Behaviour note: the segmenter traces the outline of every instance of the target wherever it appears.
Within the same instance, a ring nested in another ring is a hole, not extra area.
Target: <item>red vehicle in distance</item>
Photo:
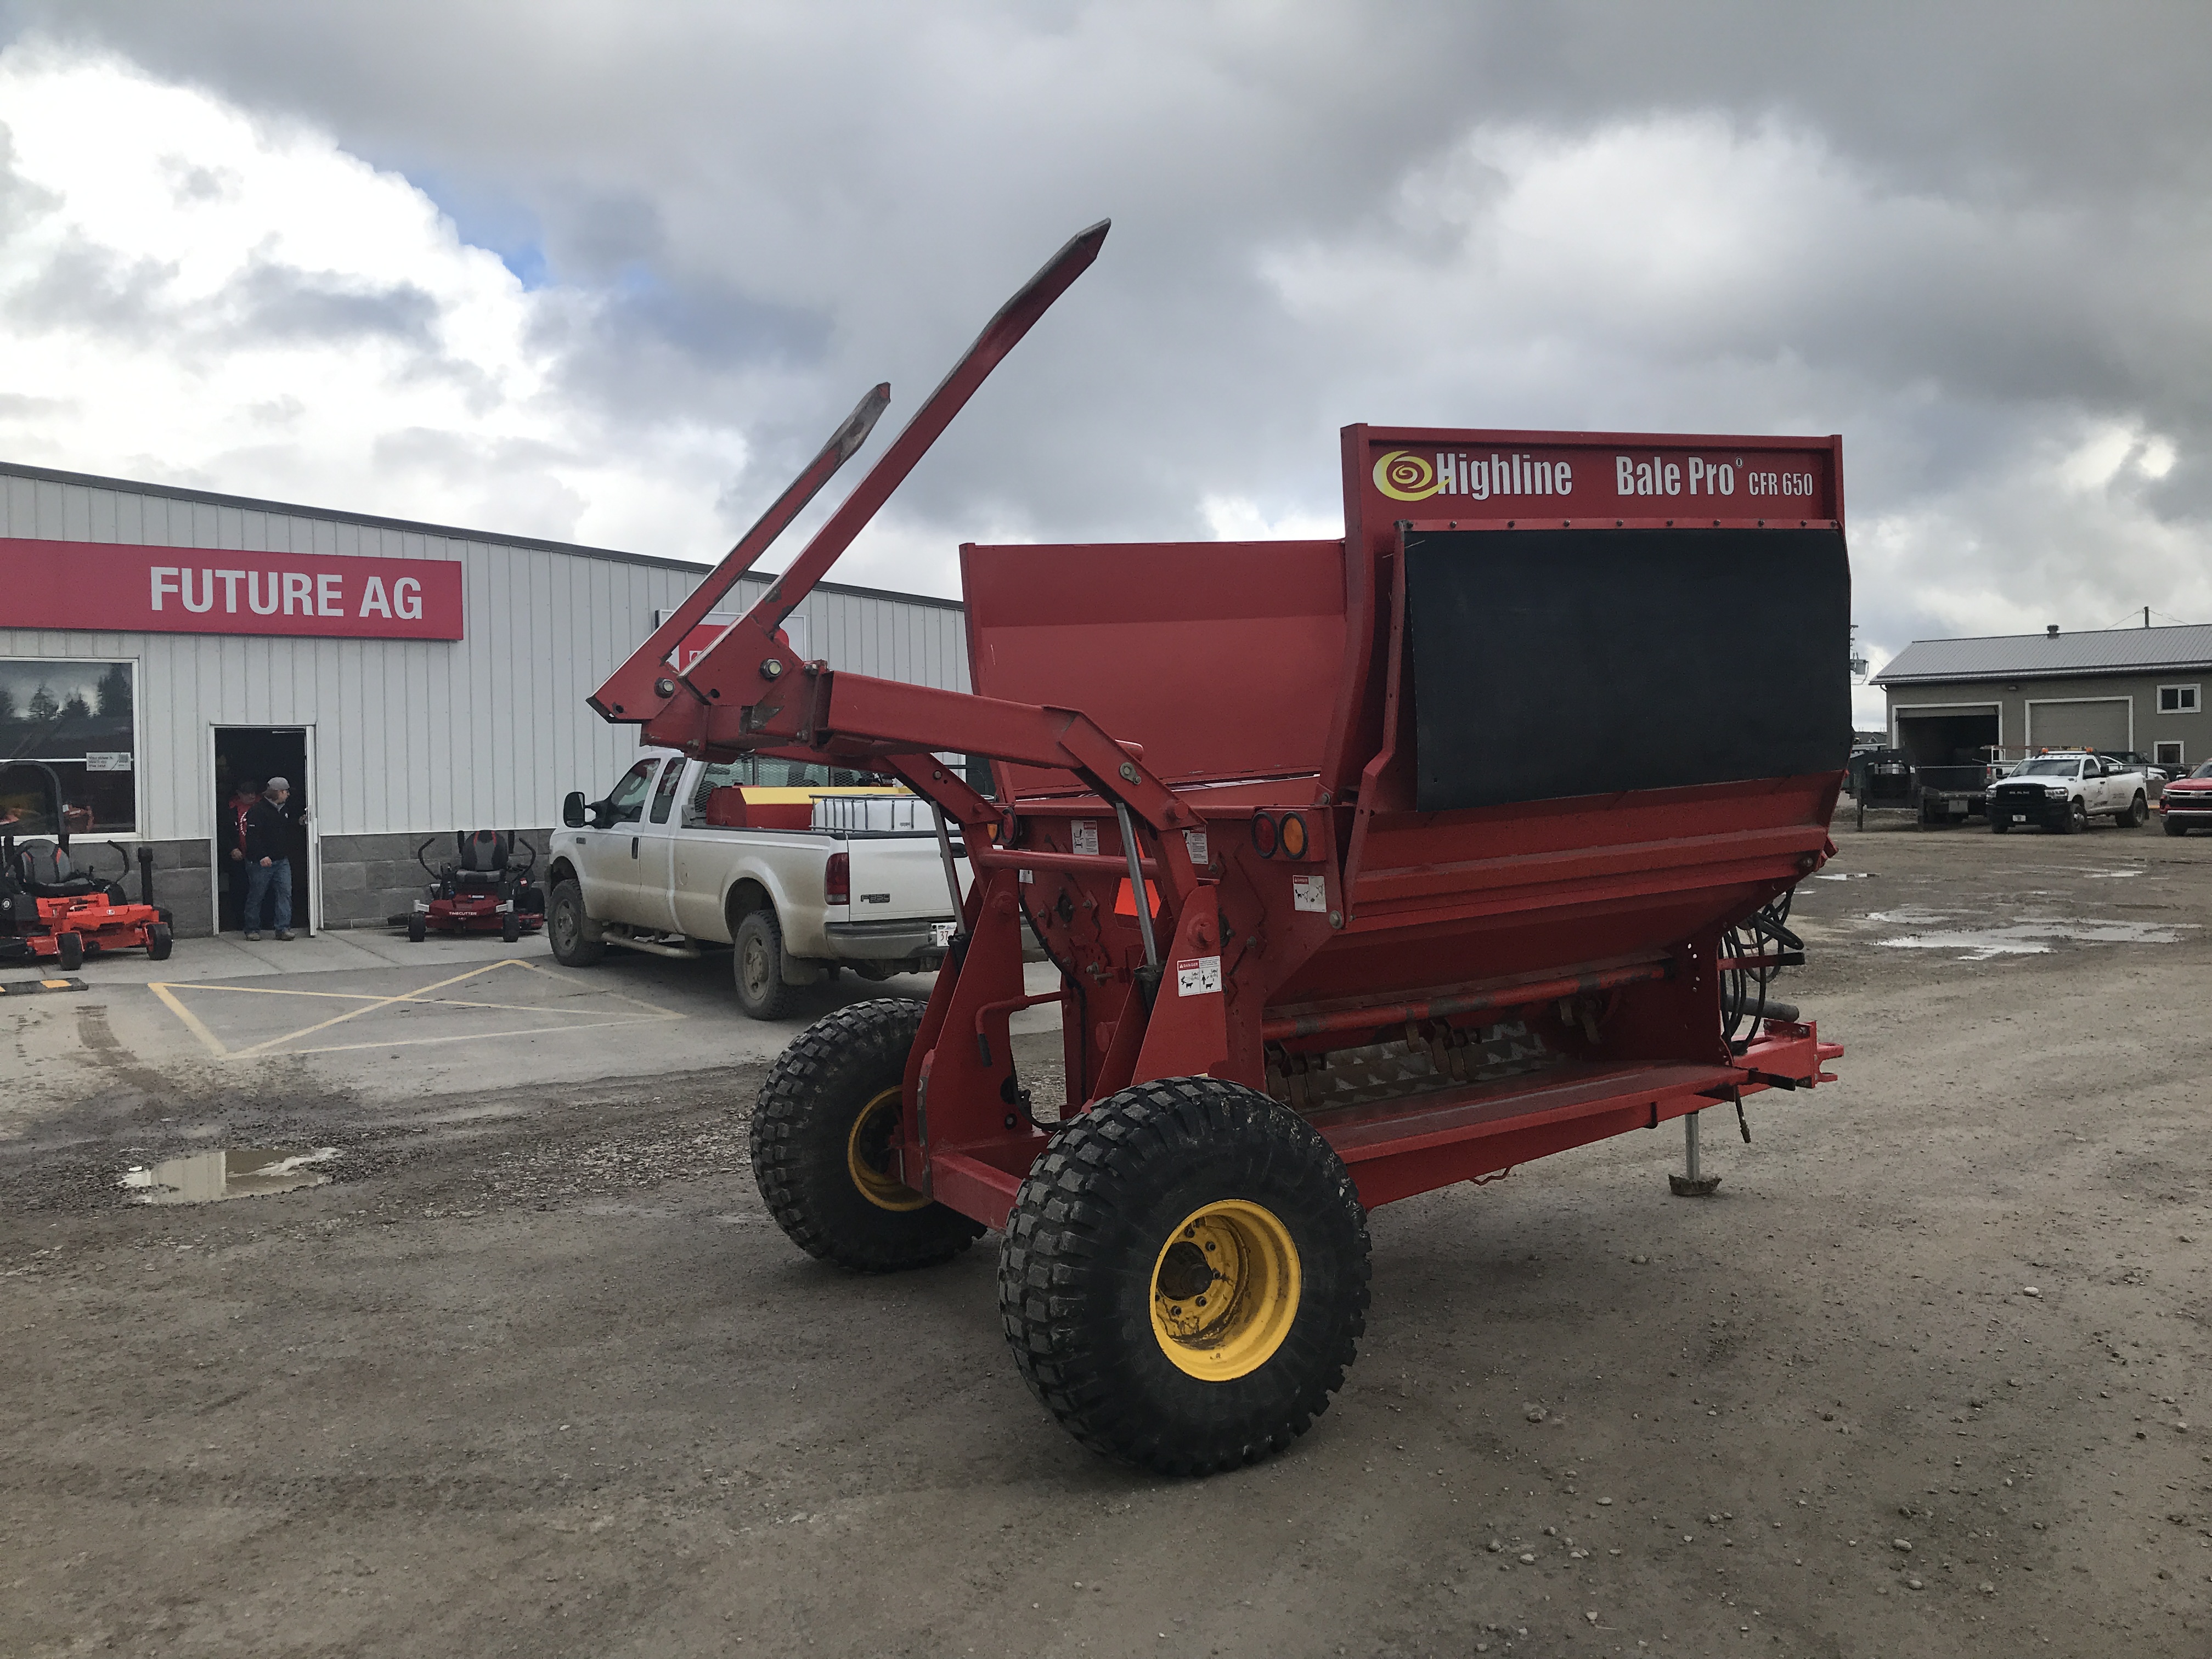
[[[2191,771],[2168,782],[2156,805],[2166,835],[2183,836],[2192,828],[2212,828],[2212,761],[2205,761]]]

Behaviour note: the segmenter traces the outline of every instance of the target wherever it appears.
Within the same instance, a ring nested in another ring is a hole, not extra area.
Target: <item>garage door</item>
[[[2079,748],[2100,750],[2119,750],[2130,748],[2130,702],[2124,699],[2032,702],[2028,710],[2028,744],[2039,748]]]

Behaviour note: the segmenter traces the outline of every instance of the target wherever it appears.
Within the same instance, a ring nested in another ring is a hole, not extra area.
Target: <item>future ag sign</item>
[[[463,638],[464,605],[461,566],[458,562],[0,538],[0,625],[51,629],[237,635],[453,640]]]

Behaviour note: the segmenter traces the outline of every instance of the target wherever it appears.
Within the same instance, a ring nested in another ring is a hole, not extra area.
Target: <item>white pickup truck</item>
[[[2111,816],[2118,824],[2138,828],[2148,820],[2148,787],[2145,775],[2112,760],[2087,752],[2052,752],[2029,758],[1987,789],[1986,811],[1991,831],[2005,834],[2014,822],[2038,823],[2065,834],[2086,829],[2092,816]]]
[[[572,968],[596,963],[609,945],[671,957],[697,957],[705,946],[732,945],[738,1002],[747,1015],[767,1020],[783,1012],[793,988],[817,983],[844,967],[872,980],[934,968],[942,958],[956,914],[928,804],[907,794],[836,788],[824,769],[748,757],[724,764],[692,760],[669,750],[648,750],[601,800],[588,803],[580,791],[568,794],[549,853],[547,929],[556,960]],[[955,875],[966,890],[964,850],[955,840]]]

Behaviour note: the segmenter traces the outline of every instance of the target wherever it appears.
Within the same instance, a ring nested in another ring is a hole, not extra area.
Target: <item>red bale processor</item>
[[[1369,1298],[1368,1209],[1589,1142],[1820,1081],[1839,1049],[1765,993],[1797,948],[1784,923],[1790,890],[1834,852],[1827,833],[1849,744],[1847,575],[1838,440],[1346,428],[1342,540],[962,548],[973,695],[871,678],[796,658],[778,628],[1005,354],[1097,255],[1104,225],[1081,234],[1006,306],[863,481],[756,606],[683,675],[665,659],[865,438],[888,394],[878,386],[712,576],[592,699],[601,714],[695,755],[766,754],[896,775],[934,805],[959,927],[929,1000],[850,1006],[803,1032],[775,1065],[754,1109],[752,1158],[768,1207],[800,1248],[846,1268],[876,1273],[942,1261],[999,1231],[1000,1310],[1018,1369],[1042,1402],[1087,1446],[1165,1473],[1212,1472],[1281,1449],[1322,1411],[1353,1358]],[[1066,1098],[1041,1103],[1018,1070],[1009,1019],[1036,1004],[1058,1005]],[[961,750],[994,761],[994,799],[933,757]],[[1024,921],[1059,972],[1041,995],[1024,985]],[[951,838],[957,827],[975,878],[958,890]]]

